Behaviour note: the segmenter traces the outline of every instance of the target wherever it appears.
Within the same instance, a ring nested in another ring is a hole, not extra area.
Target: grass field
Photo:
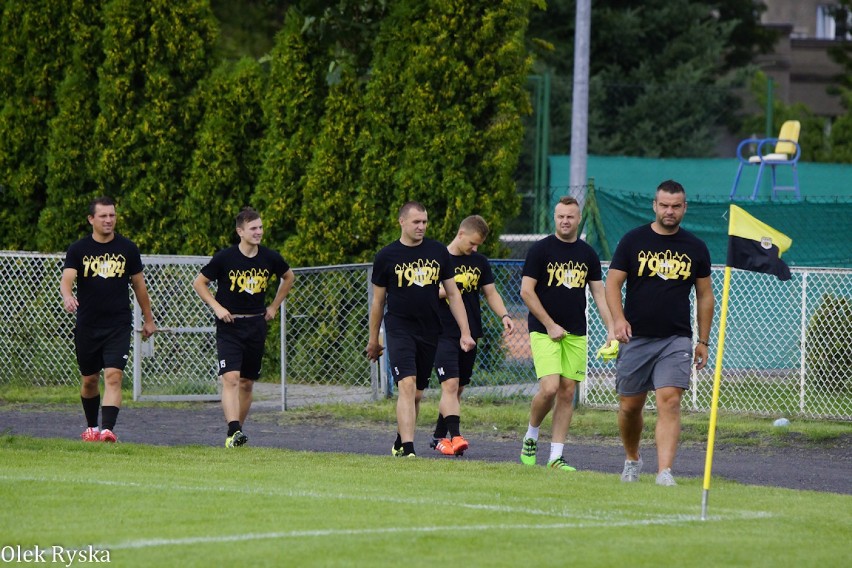
[[[91,444],[0,435],[0,547],[42,548],[108,550],[111,566],[567,566],[846,566],[849,558],[848,538],[852,531],[852,496],[748,486],[715,480],[710,493],[709,519],[700,521],[702,480],[684,478],[676,488],[656,487],[650,475],[637,484],[623,485],[616,475],[589,472],[565,473],[515,464],[326,454],[255,448],[157,447],[129,444]]]

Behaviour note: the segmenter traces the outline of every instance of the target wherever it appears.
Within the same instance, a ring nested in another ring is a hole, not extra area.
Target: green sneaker
[[[536,463],[537,441],[531,438],[524,438],[522,450],[520,457],[520,461],[525,465],[534,466]]]
[[[401,447],[397,448],[394,446],[391,451],[391,455],[394,457],[403,457],[404,455],[404,449]]]
[[[547,465],[550,468],[557,469],[565,471],[575,471],[577,470],[566,463],[562,456],[561,456],[556,459],[549,461]]]
[[[240,431],[236,431],[232,436],[227,437],[225,443],[225,447],[229,448],[238,447],[246,444],[248,440],[247,436]]]

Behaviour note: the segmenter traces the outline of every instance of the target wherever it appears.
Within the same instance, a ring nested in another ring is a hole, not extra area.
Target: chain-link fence
[[[727,324],[720,406],[725,411],[852,420],[852,269],[793,269],[793,279],[785,283],[766,275],[733,270]],[[382,365],[371,365],[364,356],[370,297],[370,265],[296,269],[296,283],[282,311],[282,319],[271,326],[263,377],[281,380],[282,406],[335,402],[361,402],[384,396],[392,391]],[[190,284],[208,257],[144,257],[147,282],[160,332],[147,342],[135,333],[131,364],[135,399],[165,400],[218,398],[213,314],[197,297]],[[30,386],[76,386],[79,381],[73,350],[73,317],[63,310],[58,291],[62,255],[0,253],[0,358],[7,366],[0,383]],[[478,365],[466,396],[509,397],[530,396],[538,387],[531,360],[526,322],[527,310],[519,296],[522,260],[492,261],[496,285],[517,327],[514,334],[502,337],[499,316],[483,309],[485,335],[479,343]],[[605,339],[605,331],[592,302],[589,308],[589,364],[587,378],[580,388],[580,403],[591,407],[614,408],[617,400],[614,388],[615,366],[595,359],[593,354]],[[717,304],[713,329],[710,365],[693,376],[692,387],[684,398],[684,409],[709,411],[718,333],[723,266],[712,271]],[[137,307],[135,328],[140,327]]]
[[[220,396],[217,370],[214,319],[211,311],[198,297],[191,285],[201,268],[209,261],[209,257],[167,256],[144,256],[145,277],[159,332],[144,342],[139,331],[142,326],[141,310],[135,302],[133,346],[131,356],[134,400],[218,400]]]

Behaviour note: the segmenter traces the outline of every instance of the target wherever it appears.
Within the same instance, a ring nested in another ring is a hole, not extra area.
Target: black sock
[[[446,437],[447,433],[447,426],[446,421],[443,415],[439,413],[434,432],[433,437],[437,439],[441,439]]]
[[[116,406],[102,406],[102,428],[105,429],[114,430],[120,408]]]
[[[394,449],[398,450],[403,447],[400,434],[398,432],[394,444]]]
[[[228,424],[228,431],[227,435],[228,437],[232,436],[236,432],[241,430],[241,425],[239,421],[230,421]]]
[[[88,427],[93,428],[98,428],[98,416],[100,404],[100,393],[94,397],[90,398],[85,398],[81,396],[81,400]]]
[[[445,420],[450,437],[455,437],[460,435],[460,418],[457,414],[452,416],[446,416]]]
[[[403,453],[405,455],[415,454],[413,440],[412,442],[408,442],[402,443]]]

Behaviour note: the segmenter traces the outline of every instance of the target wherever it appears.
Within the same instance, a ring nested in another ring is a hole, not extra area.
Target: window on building
[[[822,4],[817,6],[816,29],[816,39],[823,39],[832,40],[839,39],[852,39],[852,12],[848,7],[835,4]]]

